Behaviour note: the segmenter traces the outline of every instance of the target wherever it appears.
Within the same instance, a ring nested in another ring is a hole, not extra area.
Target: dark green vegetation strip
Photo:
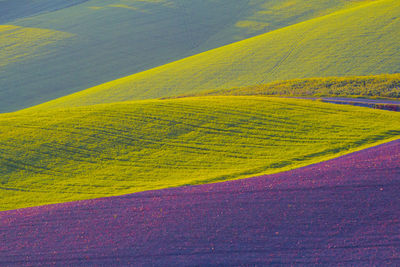
[[[270,83],[239,88],[224,89],[218,90],[210,90],[198,93],[182,95],[177,97],[200,96],[226,95],[239,96],[257,95],[274,96],[292,96],[315,97],[352,97],[385,98],[400,98],[400,74],[386,74],[384,75],[367,76],[345,77],[313,78],[307,79],[297,79]]]
[[[175,186],[213,182],[247,177],[260,174],[276,172],[321,161],[357,149],[395,138],[400,135],[400,114],[363,108],[330,104],[315,101],[261,97],[223,97],[190,98],[129,102],[76,108],[41,111],[27,111],[0,115],[0,209],[4,210],[44,204],[116,195]]]

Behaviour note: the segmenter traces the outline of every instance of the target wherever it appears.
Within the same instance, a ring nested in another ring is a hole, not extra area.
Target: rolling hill
[[[359,75],[367,75],[400,72],[400,2],[396,0],[380,0],[366,3],[362,5],[303,22],[193,56],[146,71],[109,82],[88,89],[38,106],[40,108],[78,106],[138,99],[155,98],[197,92],[209,89],[222,89],[268,83],[268,82],[295,78]]]
[[[259,97],[224,97],[187,98],[166,100],[148,100],[72,108],[31,111],[23,111],[0,115],[0,210],[12,209],[46,204],[124,194],[141,191],[194,184],[217,182],[282,171],[320,161],[395,138],[400,135],[400,113],[323,103],[318,101]]]
[[[399,220],[400,160],[400,113],[386,110],[400,111],[400,0],[17,0],[0,0],[0,244],[0,266],[80,265],[109,266],[268,265],[379,266],[400,264]]]
[[[144,0],[70,0],[66,1],[56,0],[0,0],[0,23],[21,27],[20,31],[35,29],[36,33],[52,31],[70,36],[70,38],[51,43],[43,43],[40,50],[36,49],[28,52],[17,50],[22,46],[30,46],[30,40],[44,39],[39,35],[13,35],[11,40],[7,33],[0,32],[0,40],[9,39],[15,45],[9,46],[0,41],[0,50],[4,49],[13,50],[13,55],[2,54],[0,58],[0,112],[9,112],[40,103],[157,66],[201,52],[276,29],[303,21],[341,9],[360,4],[365,1],[331,0],[294,1],[290,0],[261,0],[253,1],[231,0]],[[19,60],[14,60],[15,54]]]
[[[230,266],[304,266],[399,266],[399,226],[400,155],[400,142],[396,141],[336,159],[284,173],[229,182],[145,192],[124,196],[0,212],[0,227],[3,240],[7,240],[7,246],[0,246],[0,265],[9,266],[56,265],[69,266],[84,265],[107,266],[113,265],[128,266],[203,266],[207,265]]]

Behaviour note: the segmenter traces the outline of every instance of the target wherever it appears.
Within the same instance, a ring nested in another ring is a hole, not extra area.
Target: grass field
[[[196,92],[209,89],[221,89],[267,83],[273,81],[297,78],[332,76],[365,75],[400,72],[400,2],[396,0],[380,0],[304,22],[193,56],[140,73],[113,81],[46,103],[42,108],[53,107],[74,106],[121,101],[145,98],[154,98]]]
[[[227,97],[188,98],[165,100],[149,100],[44,111],[25,111],[0,115],[0,174],[0,210],[12,209],[45,204],[115,195],[182,185],[216,182],[281,171],[323,160],[357,149],[398,137],[400,133],[400,114],[361,108],[322,103],[315,101],[258,97]]]
[[[218,1],[212,0],[159,0],[155,1],[125,0],[86,0],[1,0],[0,5],[0,24],[8,24],[74,34],[75,39],[46,48],[50,53],[23,58],[4,67],[4,62],[11,62],[8,58],[0,59],[0,112],[7,112],[34,105],[128,75],[151,68],[201,52],[312,18],[340,9],[359,4],[364,1],[330,0],[295,1],[291,0],[261,0],[253,1],[231,0]],[[25,46],[26,38],[12,39],[19,46]],[[7,37],[0,33],[1,40]]]
[[[248,95],[283,96],[325,97],[353,97],[376,98],[391,98],[395,99],[400,98],[400,74],[383,74],[385,75],[366,76],[344,77],[313,78],[305,79],[297,79],[243,87],[237,88],[214,90],[207,90],[202,92],[191,94],[185,94],[175,97],[183,97],[225,95],[245,96]]]

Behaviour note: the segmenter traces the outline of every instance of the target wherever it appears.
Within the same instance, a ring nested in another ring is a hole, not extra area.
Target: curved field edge
[[[317,18],[215,49],[149,70],[99,85],[77,93],[54,100],[35,107],[35,109],[57,107],[79,106],[139,99],[157,98],[188,93],[198,92],[209,89],[219,89],[246,86],[296,78],[339,76],[360,75],[366,75],[399,72],[400,14],[400,2],[393,0],[379,0],[353,8],[336,12],[326,16]]]
[[[306,100],[259,97],[225,97],[188,98],[167,100],[151,100],[98,105],[85,107],[32,112],[26,111],[0,115],[0,171],[1,175],[0,208],[2,210],[101,197],[193,184],[218,182],[283,171],[329,159],[363,148],[398,138],[400,134],[400,113],[329,104]]]
[[[314,78],[298,79],[288,80],[236,88],[208,90],[196,93],[167,97],[168,98],[192,97],[199,96],[213,96],[217,95],[224,96],[247,96],[251,95],[262,96],[286,96],[309,97],[342,97],[363,98],[396,99],[400,99],[400,73],[389,74],[362,76]]]
[[[169,189],[138,193],[124,196],[67,203],[10,211],[0,212],[0,227],[3,239],[8,244],[0,250],[0,264],[24,266],[57,264],[62,265],[175,265],[222,265],[226,266],[249,265],[322,265],[326,266],[349,265],[397,266],[400,262],[397,256],[400,250],[399,233],[400,200],[397,195],[400,188],[400,141],[396,141],[325,162],[284,173],[214,184]]]

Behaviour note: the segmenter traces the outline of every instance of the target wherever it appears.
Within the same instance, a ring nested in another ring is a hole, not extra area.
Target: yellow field
[[[282,171],[324,160],[398,137],[400,133],[400,113],[322,103],[318,101],[257,97],[224,96],[220,97],[186,98],[167,100],[149,100],[42,111],[26,111],[0,115],[0,206],[0,210],[123,194],[161,188],[223,181]]]

